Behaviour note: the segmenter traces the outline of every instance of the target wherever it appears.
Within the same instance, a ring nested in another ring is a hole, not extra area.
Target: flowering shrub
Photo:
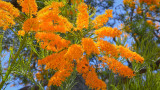
[[[21,27],[21,30],[18,31],[18,35],[22,37],[24,41],[33,34],[37,42],[43,50],[47,50],[53,52],[45,57],[39,57],[38,63],[39,67],[45,65],[45,70],[55,70],[54,75],[50,78],[48,82],[48,86],[54,85],[61,86],[64,81],[70,76],[75,69],[85,79],[85,83],[92,89],[96,89],[98,90],[102,89],[106,89],[106,83],[100,79],[97,75],[94,66],[90,64],[89,56],[95,55],[97,59],[94,60],[101,61],[100,65],[104,67],[108,66],[108,68],[117,74],[123,77],[131,78],[136,75],[133,70],[127,66],[123,65],[120,61],[116,60],[120,57],[127,59],[131,61],[135,61],[138,63],[143,63],[144,60],[145,59],[138,54],[121,45],[116,45],[112,44],[104,39],[104,37],[108,37],[115,38],[121,37],[122,32],[116,28],[108,27],[104,26],[112,16],[112,10],[106,10],[104,15],[99,15],[93,20],[89,17],[89,13],[87,8],[87,4],[83,2],[77,2],[78,7],[75,8],[75,16],[76,14],[75,22],[71,22],[68,18],[62,15],[61,10],[66,4],[62,2],[53,2],[49,5],[38,11],[37,6],[35,0],[17,0],[20,6],[22,6],[22,11],[26,16],[26,17]],[[15,22],[14,19],[20,15],[19,11],[15,8],[9,3],[0,0],[0,12],[3,12],[4,15],[0,15],[1,19],[0,20],[1,24],[0,25],[4,30],[12,28],[15,24],[20,22]],[[43,76],[37,73],[37,80],[40,80]],[[16,61],[18,55],[14,60]],[[7,79],[5,78],[2,80],[4,81]],[[72,35],[72,38],[68,37]],[[72,3],[76,3],[72,1]],[[129,2],[124,2],[127,3]]]

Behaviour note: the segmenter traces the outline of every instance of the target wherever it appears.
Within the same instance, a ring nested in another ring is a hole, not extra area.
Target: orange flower
[[[135,1],[137,0],[123,0],[123,2],[126,6],[127,5],[132,8],[135,8]]]
[[[65,57],[69,59],[67,60],[73,61],[73,59],[79,60],[82,56],[83,54],[83,50],[81,46],[77,44],[75,44],[71,45],[68,49],[68,50],[65,56]]]
[[[97,25],[93,27],[98,27],[99,25],[100,27],[103,26],[104,24],[107,23],[109,19],[109,17],[112,17],[111,10],[108,11],[108,10],[106,10],[106,14],[98,15],[92,22],[93,24]],[[106,15],[107,14],[107,15]]]
[[[105,25],[103,24],[106,24],[108,21],[110,16],[111,17],[112,17],[112,13],[111,15],[112,10],[106,10],[106,14],[100,15],[99,15],[91,22],[94,24],[94,28],[97,29]]]
[[[42,74],[38,72],[37,74],[36,72],[36,77],[38,81],[42,80],[43,78]]]
[[[118,61],[113,58],[109,58],[105,57],[103,58],[104,60],[103,61],[105,64],[106,62],[108,66],[110,70],[111,70],[115,73],[117,74],[117,73],[121,76],[131,78],[136,75],[134,73],[133,71],[134,70],[132,70],[127,66],[123,65],[122,63]]]
[[[112,14],[113,10],[109,9],[104,12],[107,14],[108,18],[111,17],[109,18],[113,18]]]
[[[158,0],[139,0],[140,3],[147,3],[147,5],[149,5],[153,4],[159,6],[160,5],[160,1]]]
[[[19,15],[20,14],[18,9],[14,7],[11,3],[3,1],[0,1],[0,9],[6,11],[10,13],[10,15],[12,15],[14,17],[18,17]],[[1,12],[1,14],[2,14],[2,13]]]
[[[71,0],[72,5],[73,4],[77,4],[77,5],[82,2],[84,2],[84,0]],[[66,0],[68,1],[70,0]]]
[[[1,12],[0,17],[0,27],[3,27],[3,30],[5,30],[10,27],[10,26],[15,25],[14,18],[19,16],[19,10],[15,8],[12,4],[4,1],[0,1],[0,14]]]
[[[100,53],[97,46],[96,45],[93,40],[94,39],[88,38],[82,38],[82,45],[85,52],[89,55],[92,53],[95,54],[99,54]]]
[[[51,86],[52,84],[57,86],[61,86],[62,82],[66,80],[66,77],[69,77],[71,75],[71,71],[69,70],[68,70],[62,69],[64,70],[60,70],[53,75],[50,79],[48,83],[48,86]]]
[[[40,31],[51,32],[59,32],[64,33],[71,30],[73,27],[73,26],[68,20],[68,19],[58,14],[60,13],[59,8],[60,7],[61,7],[64,5],[60,2],[53,2],[52,4],[42,9],[38,12],[37,19],[38,20],[40,24],[39,25]]]
[[[78,9],[79,13],[78,12],[76,24],[77,26],[77,30],[82,30],[80,29],[86,28],[87,29],[88,28],[89,20],[89,15],[87,11],[87,5],[84,3],[82,3],[78,5]]]
[[[35,36],[38,41],[41,40],[42,41],[41,44],[41,48],[54,51],[55,52],[59,51],[65,48],[67,48],[70,43],[70,41],[63,39],[58,35],[57,35],[53,33],[38,32],[38,34],[37,32]]]
[[[84,55],[82,59],[77,61],[77,68],[76,68],[79,73],[82,74],[88,73],[90,65],[89,67],[89,60],[87,60],[86,55],[85,57]]]
[[[138,14],[141,14],[142,13],[142,9],[138,6],[137,11]]]
[[[103,27],[95,31],[95,35],[96,34],[99,36],[97,37],[104,38],[105,36],[112,37],[113,38],[117,36],[117,37],[121,37],[119,36],[123,33],[121,31],[116,28],[107,27]]]
[[[104,51],[108,56],[110,54],[111,57],[118,57],[118,51],[116,47],[117,46],[113,46],[115,45],[109,43],[109,42],[101,40],[99,40],[98,43],[97,43],[100,48],[101,51]]]
[[[140,55],[135,52],[130,51],[129,49],[124,47],[120,45],[121,46],[118,46],[119,51],[122,57],[125,57],[127,60],[127,58],[131,60],[129,61],[133,61],[133,59],[137,61],[135,62],[138,62],[143,63],[144,59],[144,58],[140,56]]]
[[[106,90],[106,86],[105,82],[104,82],[98,78],[97,74],[96,73],[94,68],[92,67],[91,67],[89,72],[86,74],[84,74],[82,75],[86,82],[84,83],[87,85],[91,88],[97,90]]]
[[[30,18],[28,19],[24,22],[23,27],[22,27],[25,32],[33,31],[37,31],[39,28],[39,24],[36,18]]]
[[[38,9],[37,8],[36,0],[24,0],[22,1],[23,0],[19,1],[19,2],[22,7],[22,12],[24,12],[28,15],[31,16],[29,15],[36,14]]]
[[[150,12],[151,11],[155,10],[156,6],[154,5],[153,5],[149,7]]]
[[[38,17],[40,16],[44,17],[42,16],[46,14],[46,13],[51,12],[58,15],[60,12],[59,8],[64,6],[62,2],[55,2],[53,1],[51,5],[47,6],[42,9],[38,11],[37,15]],[[50,18],[52,18],[51,16]],[[50,14],[51,14],[52,13],[50,13]]]
[[[11,14],[5,11],[0,9],[0,14],[1,12],[0,17],[0,27],[3,27],[3,30],[5,30],[11,26],[9,25],[15,25],[15,23],[13,19],[14,19],[12,15],[11,17],[10,15]]]
[[[153,24],[152,20],[147,20],[147,23],[151,25],[153,25]]]
[[[19,30],[18,33],[18,35],[23,36],[25,35],[25,31],[23,30]]]
[[[65,17],[54,14],[51,12],[49,13],[48,14],[43,17],[45,18],[38,18],[38,20],[41,20],[39,25],[40,31],[51,32],[57,32],[66,33],[66,32],[71,30],[73,27],[73,26],[67,19],[66,17],[65,19]]]
[[[64,27],[64,30],[65,30],[64,32],[69,31],[73,28],[73,24],[69,22],[67,19],[68,19],[62,16],[59,16],[60,20],[57,21],[59,23],[59,27]],[[62,31],[62,30],[59,30],[59,31]],[[58,29],[57,29],[58,30]]]
[[[57,71],[50,79],[48,83],[48,86],[54,85],[59,86],[61,85],[64,80],[65,82],[66,77],[69,77],[73,71],[73,67],[74,67],[73,63],[67,60],[66,61],[65,55],[67,51],[68,50],[64,50],[58,53],[53,53],[52,55],[48,56],[45,58],[41,60],[38,60],[38,65],[46,64],[46,68],[44,69],[53,69]]]
[[[82,73],[82,76],[85,80],[86,83],[84,83],[90,87],[90,88],[98,90],[106,90],[106,86],[105,82],[104,82],[97,77],[99,76],[97,76],[94,68],[89,66],[89,62],[86,57],[85,55],[82,59],[77,61],[77,70],[81,75]]]
[[[146,14],[147,17],[151,17],[151,15],[148,11]]]
[[[56,22],[57,20],[56,19],[60,20],[59,19],[58,14],[60,13],[55,12],[57,13],[53,13],[53,11],[47,11],[42,14],[38,14],[37,19],[40,23],[51,22],[52,20],[52,23],[58,23]],[[42,10],[42,12],[43,12],[43,11]],[[55,20],[56,20],[56,21],[55,22]]]
[[[46,65],[45,69],[51,69],[58,70],[63,69],[65,65],[63,65],[69,62],[65,61],[65,59],[64,55],[66,54],[67,50],[64,50],[58,53],[54,53],[40,60],[38,60],[38,65]]]

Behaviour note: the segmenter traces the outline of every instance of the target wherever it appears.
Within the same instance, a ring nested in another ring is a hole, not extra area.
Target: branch
[[[128,67],[132,69],[133,67],[132,63],[127,59]]]
[[[160,60],[158,60],[158,62],[157,60],[155,64],[157,65],[154,67],[153,66],[155,65],[152,64],[150,65],[152,69],[153,70],[157,70],[160,64]],[[146,73],[147,72],[147,68],[143,68],[145,69],[142,69],[138,72],[141,74]]]
[[[159,40],[160,38],[155,32],[154,30],[153,33]]]
[[[160,22],[160,20],[151,18],[146,17],[148,18],[145,19],[149,19],[153,21],[157,21]]]
[[[14,57],[12,62],[11,65],[9,65],[8,69],[4,77],[3,79],[2,77],[2,82],[0,84],[0,89],[2,89],[9,76],[9,74],[10,74],[15,63],[17,58],[18,58],[19,55],[21,51],[22,50],[27,38],[28,33],[27,35],[26,33],[22,42],[21,42],[18,50],[16,54],[15,53],[15,57]]]
[[[136,42],[137,46],[138,45],[138,41],[139,43],[138,39],[136,39],[135,35],[132,35],[132,36]]]

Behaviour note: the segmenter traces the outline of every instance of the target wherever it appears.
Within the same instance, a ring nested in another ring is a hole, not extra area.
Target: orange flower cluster
[[[130,51],[129,49],[124,47],[120,45],[119,47],[118,45],[119,52],[121,55],[121,56],[126,58],[127,60],[127,58],[131,60],[129,61],[133,61],[133,59],[137,61],[135,62],[138,62],[143,63],[144,59],[144,58],[140,56],[140,55],[135,52]]]
[[[94,28],[97,29],[103,26],[105,25],[103,24],[106,24],[108,22],[109,18],[112,18],[112,10],[109,9],[104,12],[106,13],[102,15],[98,15],[92,22],[94,24]]]
[[[3,27],[3,30],[7,30],[5,29],[9,28],[10,24],[11,26],[14,25],[15,25],[14,19],[16,19],[14,18],[19,16],[19,10],[15,8],[12,4],[4,1],[0,1],[0,27]]]
[[[77,68],[76,66],[77,71],[81,74],[85,74],[88,73],[90,65],[89,67],[89,60],[86,60],[88,59],[84,56],[81,60],[77,60]]]
[[[18,0],[18,2],[22,7],[22,12],[23,12],[30,16],[33,14],[36,14],[38,9],[37,8],[36,0]]]
[[[98,77],[96,73],[94,68],[89,66],[89,62],[86,58],[86,57],[85,55],[82,59],[82,60],[77,61],[77,70],[81,75],[82,73],[82,77],[85,79],[86,83],[85,81],[86,85],[87,85],[91,88],[97,90],[106,90],[106,86],[105,82],[101,81],[103,80],[98,79]]]
[[[113,10],[109,9],[104,11],[106,12],[105,13],[108,17],[109,18],[113,18],[112,14]]]
[[[18,33],[18,35],[23,36],[25,35],[25,31],[23,30],[19,30]]]
[[[37,15],[40,16],[45,17],[42,15],[44,15],[49,12],[53,12],[55,14],[59,14],[60,12],[59,8],[64,6],[65,5],[61,2],[52,2],[52,4],[45,7],[39,11],[38,11]]]
[[[123,3],[128,6],[134,8],[135,8],[135,1],[137,0],[123,0]]]
[[[46,69],[50,69],[49,68],[56,70],[63,68],[63,67],[59,65],[64,63],[60,63],[64,61],[64,55],[66,54],[67,50],[64,50],[62,51],[58,53],[54,53],[40,60],[38,60],[38,65],[40,65],[45,64],[46,66],[45,70]],[[54,58],[53,59],[53,57],[54,57]],[[53,63],[55,64],[52,64]]]
[[[80,44],[71,43],[69,40],[66,40],[59,35],[57,34],[62,33],[64,33],[69,32],[74,28],[72,23],[69,22],[66,18],[61,15],[60,14],[60,10],[58,9],[64,6],[62,2],[54,2],[50,5],[45,7],[39,11],[37,13],[37,5],[35,1],[36,0],[18,0],[18,2],[22,7],[22,11],[26,13],[26,14],[30,16],[24,23],[22,29],[24,30],[18,31],[19,35],[24,35],[25,32],[35,31],[35,37],[40,44],[41,48],[45,49],[50,50],[54,53],[40,60],[38,60],[38,65],[46,65],[45,70],[52,69],[56,71],[55,73],[50,79],[48,83],[48,86],[55,85],[59,86],[63,83],[62,82],[66,80],[66,77],[69,77],[73,71],[73,68],[77,67],[76,68],[79,73],[83,75],[82,76],[85,80],[87,85],[92,89],[102,90],[106,90],[106,83],[101,80],[100,80],[96,74],[95,69],[91,66],[89,64],[89,60],[87,60],[87,56],[88,55],[93,54],[100,54],[100,52],[105,52],[106,56],[110,56],[110,58],[104,61],[102,58],[102,60],[109,65],[109,69],[113,70],[113,72],[118,73],[122,76],[134,77],[133,71],[116,60],[111,57],[115,57],[118,57],[119,52],[120,53],[122,57],[128,58],[132,61],[134,60],[133,59],[142,63],[144,59],[139,55],[138,54],[127,49],[121,46],[116,46],[106,41],[100,40],[99,38],[104,38],[105,36],[114,37],[112,38],[119,37],[122,33],[122,32],[116,28],[106,27],[102,27],[104,24],[108,22],[109,18],[112,18],[112,10],[106,10],[105,14],[97,16],[92,22],[94,26],[93,27],[99,30],[96,30],[94,34],[98,35],[98,39],[98,43],[96,44],[93,39],[89,38],[83,37]],[[1,19],[0,18],[0,22],[4,22],[0,24],[0,26],[3,26],[5,21],[5,23],[14,24],[13,18],[19,16],[19,11],[13,7],[14,6],[10,4],[0,0],[0,13],[3,13],[7,15],[0,15]],[[83,30],[88,29],[89,19],[89,15],[87,9],[87,5],[84,3],[80,3],[77,8],[79,12],[77,18],[76,24],[77,26],[75,30]],[[36,73],[37,79],[41,79],[41,77],[40,73]],[[32,14],[36,14],[36,18],[32,18]],[[87,54],[86,56],[85,54],[84,56],[84,52]]]
[[[63,83],[62,82],[66,80],[66,77],[69,77],[73,71],[73,64],[71,62],[65,61],[63,59],[63,63],[62,60],[59,65],[59,67],[62,66],[60,70],[59,68],[59,72],[58,70],[51,78],[48,83],[48,86],[51,86],[52,84],[58,86],[59,86]],[[55,63],[57,63],[56,61]]]
[[[35,31],[36,32],[35,36],[38,42],[39,40],[41,47],[41,48],[53,51],[53,54],[50,55],[40,60],[38,60],[38,65],[46,65],[45,69],[52,69],[56,70],[55,74],[51,77],[48,83],[48,86],[55,85],[59,86],[63,83],[62,82],[66,80],[66,77],[69,77],[73,71],[73,68],[76,67],[77,71],[82,75],[86,82],[86,83],[90,88],[99,90],[102,89],[106,89],[106,83],[101,80],[100,80],[96,74],[95,69],[89,65],[89,60],[86,59],[88,58],[84,55],[84,51],[87,55],[94,54],[100,54],[99,48],[102,52],[104,52],[111,57],[118,57],[118,53],[119,47],[117,50],[117,47],[110,43],[106,41],[100,40],[99,40],[97,44],[90,38],[82,38],[81,43],[82,44],[71,44],[69,40],[67,40],[63,39],[60,35],[56,34],[56,32],[67,33],[65,32],[70,32],[72,28],[74,28],[72,23],[69,22],[66,18],[58,14],[60,13],[59,8],[64,6],[62,3],[58,2],[53,2],[51,5],[47,6],[39,11],[36,18],[30,18],[25,21],[23,25],[23,30],[27,32],[31,31]],[[106,10],[105,14],[97,17],[93,20],[94,28],[99,28],[101,29],[95,31],[95,35],[96,33],[100,38],[104,38],[106,36],[113,37],[119,37],[122,33],[121,31],[116,28],[106,27],[102,27],[108,20],[111,16],[112,19],[112,10]],[[89,16],[87,10],[87,5],[84,3],[82,3],[78,5],[78,10],[79,12],[77,16],[76,27],[78,30],[82,30],[84,28],[88,29],[89,20]],[[122,76],[125,76],[132,77],[131,74],[132,72],[128,68],[117,62],[119,61],[114,61],[118,64],[115,65],[110,67],[120,67],[121,69],[112,70],[116,73],[118,73]],[[131,59],[138,59],[140,58],[136,55]],[[110,61],[107,62],[110,66]],[[76,62],[78,64],[76,64],[72,62]],[[129,70],[125,73],[127,69]],[[123,69],[125,70],[120,70]]]
[[[95,31],[95,34],[99,36],[97,37],[104,38],[106,36],[114,38],[115,37],[121,37],[119,36],[123,33],[121,31],[116,28],[107,27],[103,27]]]
[[[73,26],[67,19],[59,15],[59,16],[54,14],[54,16],[52,12],[48,13],[49,16],[48,17],[46,16],[47,17],[43,17],[47,19],[44,19],[45,21],[41,22],[43,21],[40,22],[39,27],[39,31],[52,32],[59,32],[64,33],[70,30],[71,30],[71,29]],[[52,20],[50,20],[46,21],[48,19],[46,18],[48,18]],[[50,17],[54,18],[53,19],[49,18]],[[38,18],[39,20],[41,19],[39,18]]]
[[[84,2],[84,0],[71,0],[71,3],[74,4],[78,4],[82,2]],[[68,1],[70,0],[66,0]]]
[[[146,14],[147,17],[151,17],[151,15],[148,11]]]
[[[52,4],[47,6],[43,8],[39,11],[38,10],[37,16],[40,17],[45,17],[42,15],[47,15],[47,13],[51,12],[55,14],[59,14],[60,12],[59,8],[64,6],[62,2],[52,2]],[[49,19],[49,18],[48,17],[48,19]]]
[[[65,48],[67,48],[70,43],[70,41],[63,39],[58,35],[57,35],[53,33],[39,32],[38,33],[37,32],[35,36],[38,41],[41,40],[42,42],[41,43],[41,47],[44,49],[53,50],[51,51],[57,52]]]
[[[93,39],[89,38],[82,38],[82,44],[83,48],[86,53],[86,54],[90,55],[92,53],[96,54],[100,54],[99,50],[95,43],[94,43]]]
[[[150,11],[153,11],[157,8],[155,7],[159,7],[160,5],[160,0],[139,0],[139,1],[141,4],[146,3],[148,6]]]
[[[146,21],[149,25],[153,25],[155,24],[151,21],[153,20],[148,20]]]
[[[59,8],[64,6],[62,3],[58,2],[53,2],[52,4],[46,7],[39,11],[37,15],[37,19],[39,23],[39,31],[52,32],[60,32],[65,33],[67,31],[72,30],[70,29],[74,26],[67,20],[68,19],[58,14],[60,13]]]
[[[140,14],[143,12],[142,9],[144,5],[149,5],[146,7],[150,7],[145,9],[149,9],[151,11],[155,11],[157,7],[157,10],[160,5],[160,0],[140,0],[136,1],[138,0],[123,0],[124,5],[126,5],[132,8],[135,8],[135,4],[137,4],[138,8],[136,8],[137,13]],[[138,4],[138,1],[140,2]],[[140,6],[139,4],[140,3]],[[143,5],[141,4],[144,4]]]
[[[90,70],[86,75],[86,76],[83,75],[84,80],[85,78],[86,84],[87,85],[91,88],[97,90],[106,90],[106,86],[107,87],[105,82],[100,79],[98,79],[98,77],[95,71],[95,68],[91,67]]]
[[[98,43],[97,43],[100,48],[100,51],[105,51],[106,54],[111,56],[112,57],[118,57],[118,51],[115,45],[112,44],[106,41],[100,40],[99,39]]]
[[[68,69],[70,70],[66,69],[62,69],[64,70],[60,70],[54,74],[51,78],[48,83],[48,86],[51,86],[52,84],[58,86],[59,86],[63,83],[62,82],[66,80],[67,79],[65,78],[70,76],[72,71],[74,70],[70,69],[72,70]]]
[[[64,50],[59,53],[53,53],[52,55],[48,56],[45,58],[41,60],[38,60],[38,65],[42,65],[42,64],[46,65],[46,69],[52,68],[51,69],[57,70],[57,72],[53,75],[49,81],[48,86],[53,85],[51,84],[55,85],[60,86],[65,79],[66,77],[70,76],[71,72],[72,72],[73,64],[73,60],[76,60],[77,62],[77,70],[83,77],[86,81],[86,85],[90,86],[90,88],[99,90],[102,89],[106,89],[106,85],[102,80],[98,79],[98,77],[95,72],[95,70],[91,67],[89,66],[89,62],[86,57],[87,56],[82,56],[83,54],[83,47],[82,49],[81,45],[73,44],[67,49],[69,50]],[[85,38],[82,40],[86,40],[89,38]],[[91,41],[93,44],[94,46],[94,43],[91,39]],[[41,37],[41,38],[45,38],[45,37]],[[46,37],[46,41],[48,38]],[[91,77],[93,78],[88,78]],[[39,36],[38,34],[37,36]],[[70,65],[72,66],[69,66]]]
[[[160,4],[160,0],[139,0],[140,3],[147,3],[147,5],[149,5],[153,4],[159,6]]]
[[[67,54],[66,52],[65,57],[69,57],[67,58],[72,61],[73,59],[77,60],[82,57],[83,53],[83,49],[82,49],[81,45],[74,44],[72,45],[68,48]]]
[[[84,28],[88,29],[86,28],[88,28],[89,20],[89,15],[87,11],[87,5],[84,3],[82,3],[78,5],[78,10],[79,12],[77,16],[77,22],[76,20],[77,29],[74,30],[80,30]]]
[[[36,72],[36,77],[38,81],[42,80],[43,78],[42,74],[39,72],[37,74]]]
[[[86,82],[86,85],[93,89],[106,89],[106,85],[102,80],[98,79],[98,76],[97,76],[93,67],[89,66],[89,62],[86,57],[87,56],[83,56],[83,54],[84,50],[89,56],[92,52],[94,54],[98,54],[100,53],[98,48],[94,42],[93,39],[89,38],[83,38],[82,41],[82,46],[77,44],[73,44],[68,48],[70,41],[63,39],[58,35],[57,35],[53,32],[59,32],[64,33],[71,30],[71,28],[73,28],[72,24],[65,18],[63,16],[59,15],[60,12],[58,8],[64,6],[60,3],[53,2],[52,5],[48,6],[45,8],[39,11],[37,16],[37,20],[39,24],[38,29],[31,29],[35,26],[28,26],[28,28],[30,28],[25,30],[38,31],[44,31],[36,33],[36,39],[41,41],[41,46],[42,48],[56,52],[49,56],[41,60],[38,60],[38,65],[42,65],[42,64],[46,65],[46,69],[53,69],[57,71],[51,78],[49,81],[48,86],[53,85],[55,85],[60,86],[65,79],[72,73],[74,65],[73,62],[77,62],[77,71],[82,75]],[[78,14],[76,25],[77,23],[77,29],[80,30],[84,28],[88,29],[89,17],[89,16],[87,12],[87,6],[83,3],[78,6],[79,13]],[[105,51],[107,55],[109,55],[112,57],[118,57],[118,49],[113,45],[106,41],[101,40],[97,42],[99,47],[100,47],[101,51]],[[100,37],[108,36],[113,37],[120,36],[122,32],[115,28],[108,27],[104,27],[96,31],[96,34]],[[122,69],[113,69],[113,72],[118,73],[122,76],[126,76],[130,77],[134,76],[133,71],[126,66],[124,66],[120,63],[117,62],[119,61],[113,61],[117,64],[109,67],[120,68]],[[108,19],[110,17],[112,17],[112,10],[108,10],[104,16]],[[100,22],[101,21],[96,21],[94,22],[99,22],[102,24],[97,24],[95,25],[96,27],[103,26],[103,24],[107,22],[106,21]],[[138,59],[139,57],[135,55],[133,56],[136,56],[132,59]],[[107,63],[111,65],[109,60]],[[27,25],[24,24],[24,27],[27,27]],[[63,50],[63,49],[67,49],[68,50]]]
[[[41,60],[38,60],[38,65],[42,65],[42,64],[46,65],[46,69],[45,67],[46,71],[48,69],[53,69],[58,71],[51,77],[51,78],[48,83],[48,87],[49,86],[53,85],[51,84],[59,86],[61,85],[64,80],[65,82],[66,77],[70,76],[70,75],[73,70],[73,65],[71,61],[69,61],[66,57],[65,59],[65,55],[67,51],[68,50],[64,50],[58,53],[53,53],[52,55],[48,56]]]
[[[105,64],[106,62],[108,66],[110,70],[111,70],[115,73],[120,75],[121,76],[131,78],[134,76],[135,76],[134,71],[127,66],[124,65],[120,62],[113,58],[109,58],[105,57],[103,58],[104,60],[103,61]]]
[[[38,31],[39,27],[39,26],[38,22],[36,18],[30,18],[28,19],[24,22],[22,29],[26,32],[33,31]]]
[[[9,15],[12,15],[14,17],[18,17],[19,15],[19,10],[14,7],[11,3],[3,1],[0,1],[0,10],[3,10],[9,13],[11,14]],[[7,15],[8,15],[8,14],[7,13]]]
[[[142,9],[138,6],[137,11],[138,14],[141,14],[142,13]]]
[[[66,77],[69,77],[73,70],[73,62],[72,64],[73,59],[75,59],[80,58],[83,52],[80,52],[80,45],[72,45],[68,48],[68,47],[70,43],[70,41],[64,39],[59,36],[60,35],[55,34],[55,32],[59,32],[64,33],[67,31],[71,30],[71,29],[73,26],[66,18],[58,14],[60,13],[59,8],[63,6],[65,6],[60,2],[53,2],[51,5],[47,6],[39,11],[37,14],[37,19],[39,23],[39,27],[38,31],[42,31],[41,32],[37,32],[35,36],[38,41],[40,41],[41,47],[45,49],[50,50],[54,52],[52,55],[48,56],[41,60],[38,60],[38,65],[46,65],[46,70],[49,69],[53,69],[57,71],[50,79],[48,83],[48,86],[55,85],[59,86],[63,83],[62,82],[66,80]],[[67,48],[69,49],[68,50],[68,51],[63,49]],[[77,50],[76,53],[73,51]],[[78,56],[80,57],[76,56],[76,55],[80,55]],[[75,55],[73,54],[77,54]]]
[[[51,5],[47,6],[39,11],[36,18],[30,18],[25,21],[23,25],[23,30],[27,32],[32,31],[38,32],[36,34],[36,39],[41,41],[40,43],[42,48],[45,49],[50,50],[56,52],[57,52],[67,47],[70,43],[71,42],[64,39],[63,39],[58,35],[54,34],[54,32],[59,32],[64,33],[70,30],[74,26],[67,20],[68,19],[58,14],[60,13],[59,8],[65,6],[60,2],[53,2]],[[40,32],[41,31],[43,32]]]
[[[149,8],[150,12],[151,11],[155,10],[156,6],[155,5],[151,5]]]

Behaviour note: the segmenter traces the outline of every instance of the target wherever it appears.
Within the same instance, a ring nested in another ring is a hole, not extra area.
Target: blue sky
[[[2,66],[3,68],[7,67],[7,64],[4,64],[8,62],[6,61],[8,61],[10,56],[10,52],[4,51],[3,50],[2,55],[4,57],[0,57],[2,62]],[[13,83],[9,84],[5,89],[6,90],[17,90],[21,88],[22,87],[24,86],[20,86],[10,87]],[[11,82],[13,82],[12,80]],[[16,81],[15,80],[15,82],[16,82]]]

